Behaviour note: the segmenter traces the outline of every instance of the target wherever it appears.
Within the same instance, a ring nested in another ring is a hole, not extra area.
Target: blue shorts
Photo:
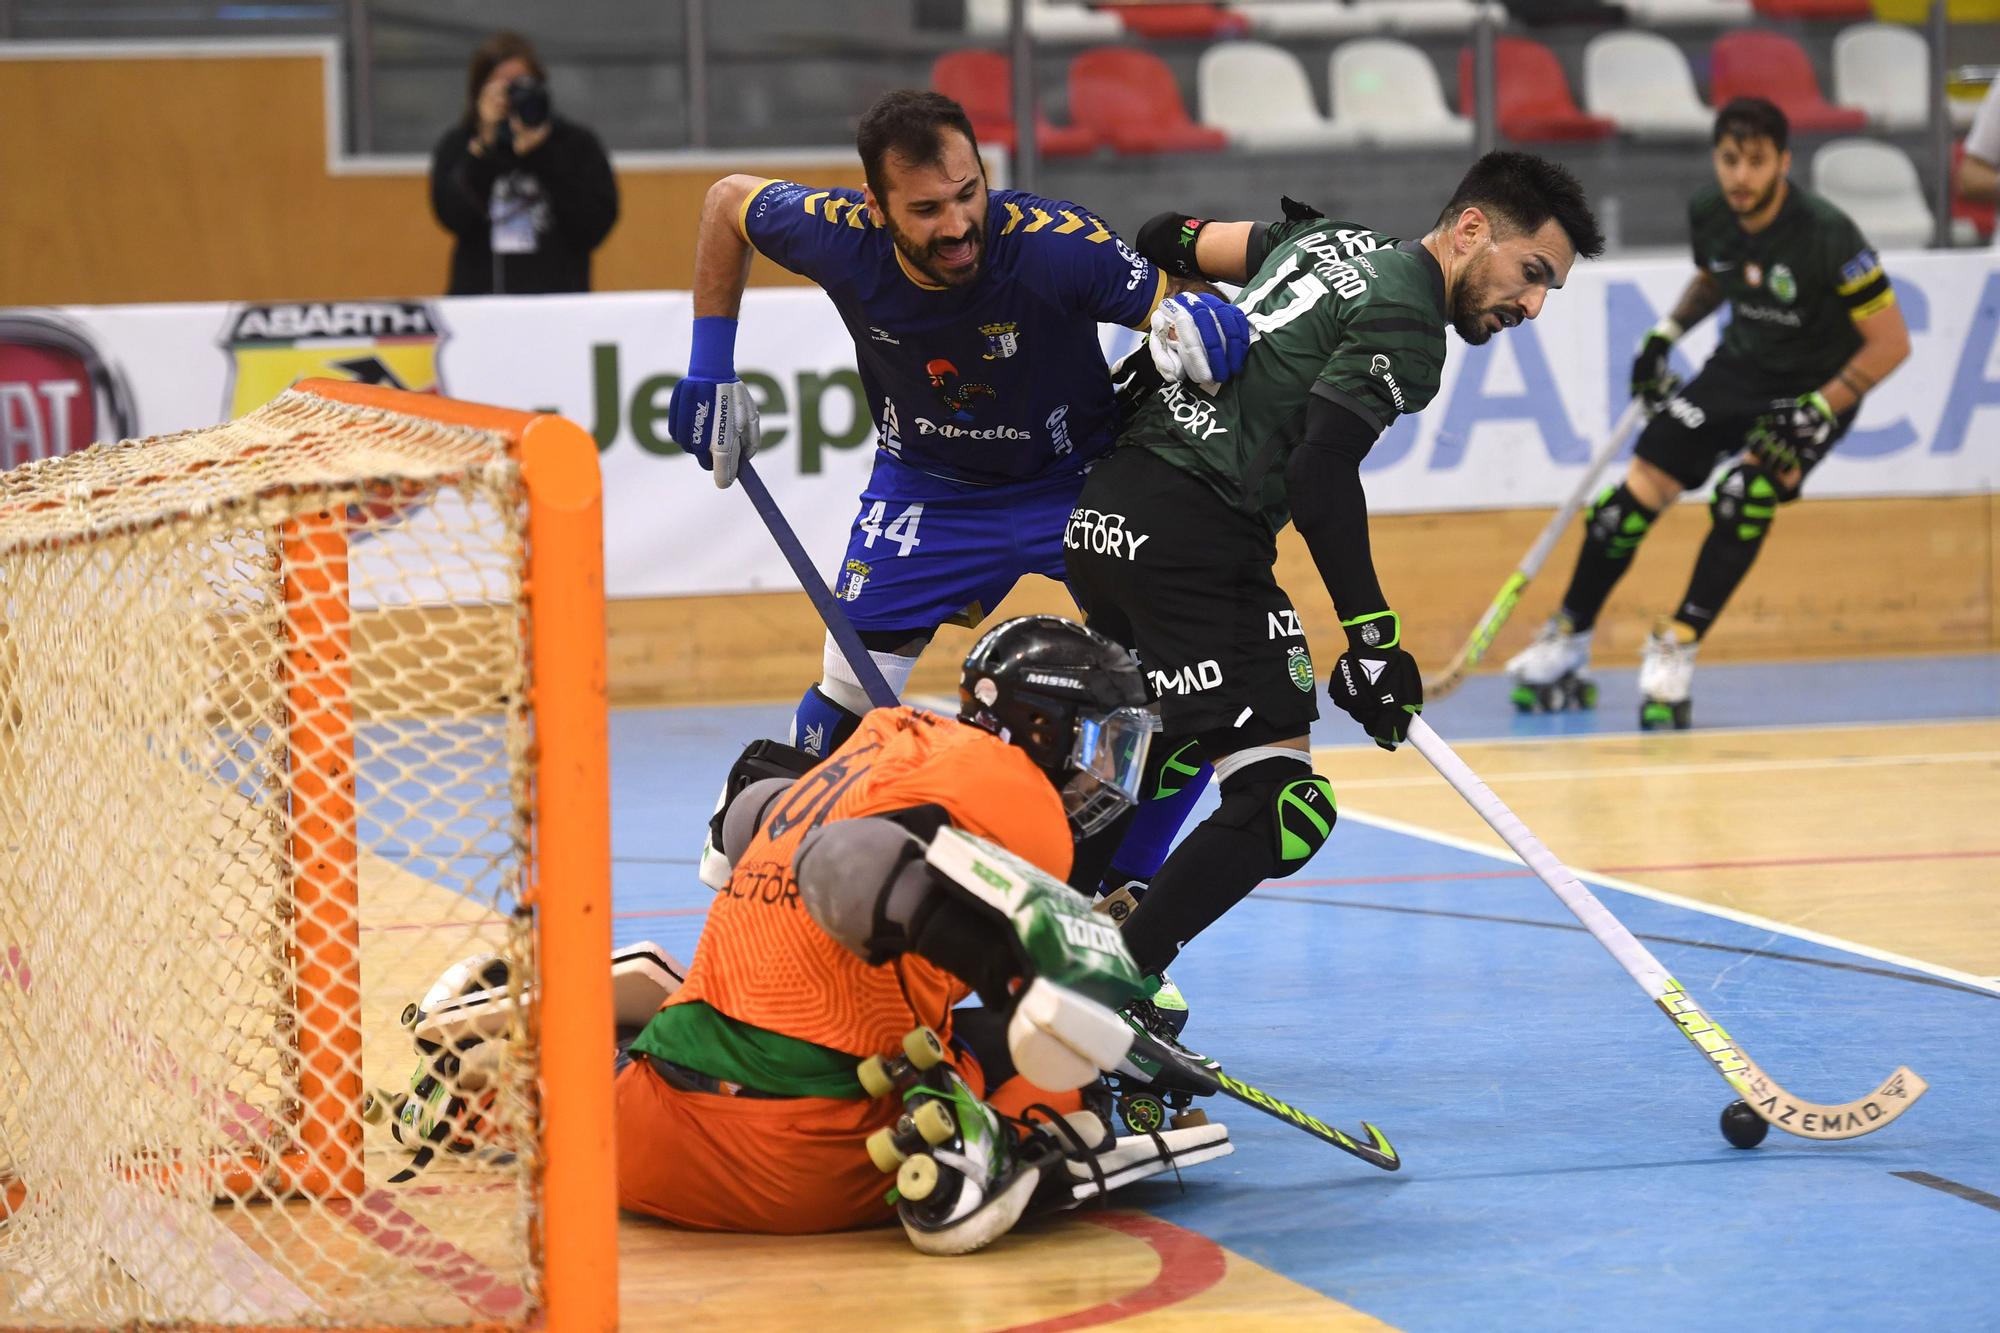
[[[878,453],[842,563],[830,584],[858,631],[930,631],[944,623],[978,624],[1025,574],[1038,573],[1061,582],[1065,578],[1063,536],[1084,477],[1078,473],[998,487],[977,487],[944,481]]]

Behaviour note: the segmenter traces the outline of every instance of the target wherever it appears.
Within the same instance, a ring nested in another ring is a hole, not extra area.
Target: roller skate
[[[1674,620],[1664,619],[1657,622],[1643,649],[1637,685],[1641,696],[1639,723],[1642,730],[1687,729],[1691,724],[1691,691],[1692,675],[1699,644],[1692,628]]]
[[[1105,1075],[1119,1120],[1134,1134],[1152,1134],[1165,1127],[1184,1128],[1208,1122],[1205,1113],[1193,1105],[1195,1098],[1212,1094],[1215,1084],[1204,1076],[1220,1068],[1220,1063],[1180,1043],[1169,1010],[1164,1020],[1154,1004],[1137,999],[1118,1011],[1135,1033],[1132,1047]],[[1186,1022],[1184,1006],[1180,1022]]]
[[[1191,1016],[1185,995],[1163,970],[1157,978],[1157,986],[1148,997],[1131,1001],[1128,1005],[1140,1019],[1146,1030],[1162,1035],[1168,1040],[1176,1042]],[[1130,879],[1118,888],[1098,899],[1093,905],[1093,910],[1108,917],[1122,929],[1149,886],[1146,880]]]
[[[1559,612],[1547,622],[1528,647],[1509,660],[1505,669],[1514,682],[1510,699],[1517,711],[1524,714],[1594,709],[1598,696],[1597,684],[1581,674],[1588,664],[1591,650],[1592,631],[1575,632],[1567,615]]]

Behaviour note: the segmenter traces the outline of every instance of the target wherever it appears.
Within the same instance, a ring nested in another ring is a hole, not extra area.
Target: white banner
[[[722,491],[668,439],[665,408],[686,355],[692,303],[685,292],[311,304],[146,306],[0,311],[0,466],[11,466],[109,434],[151,435],[211,424],[250,409],[305,374],[347,376],[569,416],[589,429],[601,447],[607,494],[607,564],[612,596],[709,594],[796,586],[745,497]],[[1684,260],[1580,264],[1540,318],[1474,349],[1453,341],[1438,398],[1418,417],[1401,419],[1378,443],[1363,469],[1375,513],[1556,505],[1621,406],[1631,354],[1644,330],[1672,305],[1692,270]],[[2000,272],[1983,253],[1898,255],[1887,261],[1913,341],[1911,359],[1868,399],[1856,428],[1812,477],[1812,496],[1984,493],[1996,489],[1995,437],[2000,430]],[[823,571],[834,573],[874,451],[849,337],[829,302],[815,289],[755,289],[745,297],[736,364],[761,401],[765,436],[758,467]],[[1713,348],[1720,326],[1713,319],[1686,338],[1675,360],[1690,375]],[[1137,340],[1129,330],[1106,328],[1106,346],[1116,355]]]

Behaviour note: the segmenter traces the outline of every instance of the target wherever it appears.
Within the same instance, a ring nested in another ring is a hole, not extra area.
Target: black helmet
[[[1035,615],[1008,620],[984,634],[969,651],[961,676],[959,717],[1024,750],[1058,788],[1079,838],[1096,833],[1138,799],[1140,776],[1157,719],[1149,710],[1145,681],[1133,654],[1098,632],[1057,616]]]

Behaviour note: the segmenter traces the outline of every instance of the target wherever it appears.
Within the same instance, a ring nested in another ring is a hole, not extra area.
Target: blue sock
[[[1204,761],[1197,767],[1183,761],[1183,756],[1193,759],[1194,743],[1190,741],[1163,762],[1153,789],[1140,806],[1132,824],[1114,856],[1105,882],[1114,887],[1130,879],[1150,881],[1164,862],[1187,817],[1211,781],[1214,769]]]
[[[823,759],[853,734],[860,722],[859,716],[829,699],[816,684],[809,687],[795,710],[790,743],[815,759]]]

